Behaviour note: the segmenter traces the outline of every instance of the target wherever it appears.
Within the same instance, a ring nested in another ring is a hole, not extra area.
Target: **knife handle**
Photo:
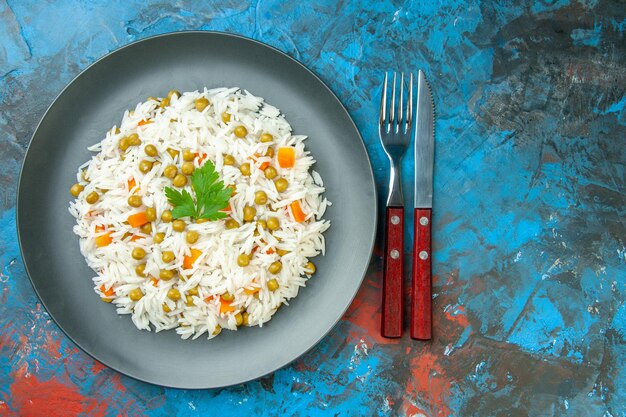
[[[421,340],[430,340],[432,331],[431,294],[431,260],[432,256],[431,245],[431,223],[432,209],[422,208],[416,208],[414,212],[414,237],[413,260],[412,295],[411,300],[411,324],[410,326],[411,338]]]
[[[381,332],[383,337],[392,338],[397,338],[402,336],[403,315],[403,273],[404,269],[403,262],[404,230],[404,207],[387,207],[386,212],[386,221],[383,278],[382,328]]]

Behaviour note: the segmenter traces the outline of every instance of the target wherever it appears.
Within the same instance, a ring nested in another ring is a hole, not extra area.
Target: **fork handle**
[[[431,294],[431,260],[432,256],[431,245],[431,225],[432,209],[428,208],[416,208],[414,212],[414,237],[413,260],[413,270],[411,298],[411,322],[410,326],[411,338],[421,340],[430,340],[432,331]]]
[[[397,338],[402,336],[403,314],[403,272],[404,268],[403,263],[404,211],[404,207],[387,207],[386,212],[385,249],[384,255],[383,284],[382,321],[382,336],[389,338]]]

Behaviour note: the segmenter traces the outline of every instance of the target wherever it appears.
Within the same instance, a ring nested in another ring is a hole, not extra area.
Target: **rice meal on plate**
[[[316,161],[304,147],[306,136],[292,135],[292,128],[280,111],[260,98],[236,87],[180,93],[172,90],[165,98],[151,98],[125,113],[119,127],[113,127],[99,143],[89,148],[96,155],[78,169],[77,182],[69,189],[74,198],[68,210],[76,218],[75,233],[80,239],[80,249],[88,264],[97,274],[93,279],[94,289],[102,301],[115,304],[118,314],[130,314],[137,329],[160,331],[173,328],[183,338],[216,337],[222,329],[236,330],[240,326],[261,326],[270,320],[279,307],[298,295],[298,291],[316,271],[312,258],[325,252],[324,232],[331,226],[322,216],[330,202],[322,195],[325,191],[321,176],[311,168]]]

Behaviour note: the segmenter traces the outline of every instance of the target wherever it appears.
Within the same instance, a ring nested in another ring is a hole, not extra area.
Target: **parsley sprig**
[[[219,220],[228,216],[222,210],[228,206],[231,194],[231,190],[225,187],[223,181],[221,181],[213,163],[207,160],[204,165],[193,172],[191,179],[192,187],[195,194],[195,200],[187,190],[183,189],[182,192],[166,186],[164,190],[169,201],[174,207],[172,214],[173,218],[177,219],[188,216],[200,219]]]

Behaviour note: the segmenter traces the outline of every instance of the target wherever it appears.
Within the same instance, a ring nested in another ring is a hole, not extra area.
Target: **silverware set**
[[[415,150],[414,159],[415,164],[414,225],[414,241],[412,257],[412,268],[410,332],[412,338],[420,340],[430,340],[432,331],[431,316],[431,237],[434,149],[434,104],[430,87],[422,70],[418,70],[417,79],[417,96],[414,104],[414,78],[411,72],[405,81],[405,73],[393,73],[390,88],[388,74],[385,73],[381,98],[378,126],[380,141],[390,163],[389,190],[386,206],[383,281],[382,319],[381,333],[384,337],[395,338],[402,336],[404,311],[403,303],[404,247],[404,201],[401,184],[401,162],[413,137]]]

